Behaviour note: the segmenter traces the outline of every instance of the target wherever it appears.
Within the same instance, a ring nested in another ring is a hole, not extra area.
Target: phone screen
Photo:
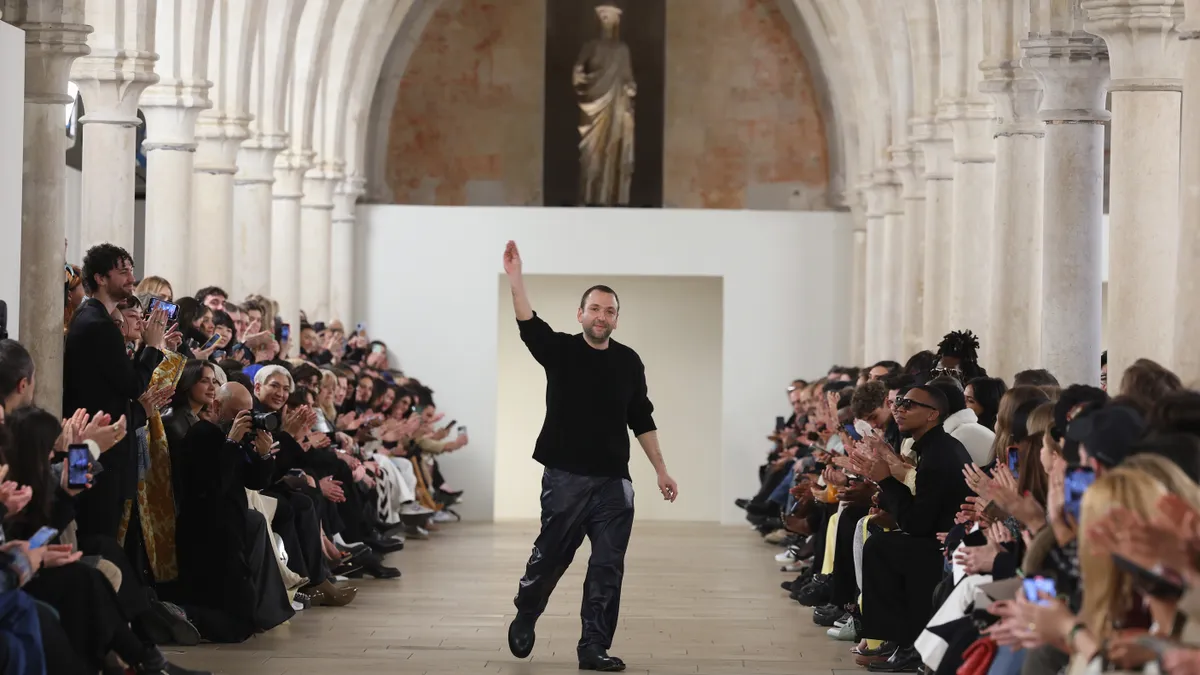
[[[775,431],[778,432],[783,430],[786,424],[786,418],[781,416],[777,416],[775,423]]]
[[[167,319],[168,323],[174,322],[178,311],[178,307],[176,304],[162,300],[158,298],[151,298],[148,305],[148,313],[161,305],[166,312]]]
[[[214,333],[206,342],[203,346],[202,349],[203,351],[212,347],[221,339],[221,335],[218,333]]]
[[[29,540],[29,545],[32,550],[46,545],[57,536],[59,532],[57,529],[47,526],[40,529]]]
[[[1085,467],[1079,467],[1066,474],[1064,484],[1065,493],[1064,498],[1064,511],[1071,516],[1078,522],[1080,518],[1081,503],[1084,493],[1094,483],[1096,476],[1092,469]]]
[[[91,460],[90,450],[87,444],[70,444],[68,448],[68,487],[72,489],[82,489],[87,487],[88,481],[87,476]]]
[[[1056,585],[1054,579],[1043,577],[1033,577],[1024,579],[1023,586],[1026,599],[1030,602],[1045,606],[1050,602],[1040,597],[1040,594],[1045,594],[1052,597],[1056,596]]]
[[[457,434],[460,435],[466,435],[467,433],[467,426],[463,425],[460,425],[457,429]]]
[[[218,361],[223,360],[227,353],[223,350],[215,350],[212,356],[214,360]]]
[[[1014,478],[1018,477],[1019,455],[1016,447],[1008,449],[1008,467],[1010,472]]]
[[[290,332],[290,325],[286,323],[282,323],[280,327],[280,339],[285,342],[289,340]]]

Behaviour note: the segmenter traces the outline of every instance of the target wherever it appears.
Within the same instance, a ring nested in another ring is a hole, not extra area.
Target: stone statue
[[[585,44],[574,67],[573,82],[581,112],[579,149],[580,153],[580,202],[585,205],[628,205],[634,165],[634,102],[636,87],[632,69],[630,50],[618,37],[622,10],[608,3],[601,3],[595,10],[602,28],[602,36]]]

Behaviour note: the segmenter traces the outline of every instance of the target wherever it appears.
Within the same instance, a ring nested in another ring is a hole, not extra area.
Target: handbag
[[[956,675],[987,675],[989,669],[996,654],[997,645],[991,638],[981,637],[972,644],[963,654],[963,663],[956,672]]]

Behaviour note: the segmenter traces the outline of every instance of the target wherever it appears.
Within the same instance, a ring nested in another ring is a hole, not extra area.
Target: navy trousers
[[[610,649],[618,620],[625,554],[631,534],[634,512],[634,496],[629,479],[578,475],[555,469],[545,469],[542,481],[541,504],[541,528],[514,601],[519,616],[533,622],[543,613],[553,590],[573,559],[585,536],[590,540],[591,552],[584,587],[581,613],[582,633],[578,649],[594,646]]]

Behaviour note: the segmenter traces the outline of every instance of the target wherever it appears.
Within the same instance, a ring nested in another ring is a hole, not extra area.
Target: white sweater
[[[965,448],[975,464],[981,467],[989,464],[992,460],[992,446],[995,435],[993,431],[978,423],[978,419],[975,413],[969,408],[964,409],[949,416],[943,424],[944,430],[961,443]]]

